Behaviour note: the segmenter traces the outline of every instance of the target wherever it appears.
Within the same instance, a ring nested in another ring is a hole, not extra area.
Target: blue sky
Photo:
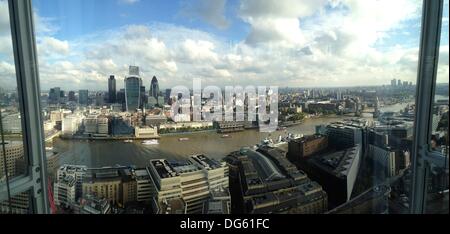
[[[119,89],[131,63],[140,66],[145,86],[155,74],[160,81],[160,87],[169,88],[178,85],[192,85],[192,78],[201,78],[204,85],[268,85],[306,87],[374,85],[388,84],[392,78],[415,82],[420,30],[421,0],[205,0],[178,1],[144,0],[33,0],[39,58],[41,85],[44,89],[57,86],[67,89],[87,88],[94,90],[105,90],[109,74],[117,75]],[[440,65],[437,78],[441,82],[448,82],[448,1],[446,1],[443,24]],[[0,74],[11,75],[13,68],[11,59],[0,55]],[[0,42],[9,40],[2,31],[2,17],[0,17]],[[0,0],[0,11],[6,11],[5,1]]]
[[[125,3],[128,1],[112,0],[34,0],[33,5],[41,17],[47,18],[58,27],[58,31],[54,35],[60,39],[67,40],[102,30],[112,29],[126,25],[135,24],[146,24],[154,22],[182,25],[189,28],[197,28],[234,40],[242,40],[250,28],[248,25],[242,23],[236,16],[238,9],[238,1],[228,1],[224,13],[226,17],[233,26],[226,29],[219,29],[199,19],[191,18],[182,13],[186,10],[190,9],[190,5],[195,5],[194,1],[155,0],[147,1],[138,1],[134,3]]]

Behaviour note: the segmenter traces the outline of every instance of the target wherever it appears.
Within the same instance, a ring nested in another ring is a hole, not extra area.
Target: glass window
[[[2,195],[0,198],[0,213],[8,213],[10,210],[10,205],[14,206],[24,199],[15,199],[22,196],[20,195],[11,194],[9,186],[10,182],[16,178],[27,173],[28,161],[24,151],[22,123],[22,110],[20,105],[16,74],[10,24],[8,5],[8,1],[4,0],[0,0],[0,138],[0,194]],[[11,212],[15,212],[18,210],[12,207]]]
[[[64,1],[34,0],[33,5],[36,27],[43,118],[49,175],[52,182],[53,202],[60,213],[117,213],[148,209],[158,213],[204,213],[220,211],[200,209],[214,203],[218,195],[231,200],[231,210],[222,206],[220,212],[243,213],[408,213],[410,206],[414,127],[416,104],[417,76],[423,2],[415,0],[395,1],[208,1],[176,2],[154,1]],[[436,95],[432,148],[448,154],[448,132],[445,128],[445,112],[448,118],[448,90],[442,88],[448,74],[448,27],[443,27],[440,64],[436,94],[447,97],[445,106]],[[216,176],[209,178],[196,178],[173,185],[168,178],[203,170],[215,170]],[[281,206],[266,206],[274,197],[289,201],[298,197],[298,204],[283,202]],[[441,180],[448,166],[432,180],[439,184],[433,191],[438,193],[445,190]],[[182,191],[175,193],[167,188],[180,187]],[[88,203],[100,205],[95,209],[87,208]],[[193,184],[184,189],[183,184]]]
[[[449,48],[448,25],[448,0],[444,0],[444,9],[442,17],[442,27],[439,51],[439,61],[437,71],[436,84],[435,88],[430,135],[431,133],[430,149],[434,159],[430,164],[430,171],[427,178],[427,186],[426,213],[448,213],[448,209],[449,167],[449,144],[448,135],[449,131],[448,127],[449,99],[449,90],[448,81],[449,73],[448,52]]]

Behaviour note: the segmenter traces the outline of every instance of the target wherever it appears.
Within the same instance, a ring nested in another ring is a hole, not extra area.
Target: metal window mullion
[[[49,203],[47,193],[46,160],[44,142],[44,134],[41,120],[40,93],[37,54],[34,30],[32,5],[30,0],[23,0],[19,1],[13,0],[8,0],[12,36],[16,73],[19,99],[21,110],[23,135],[24,137],[24,152],[25,156],[28,161],[27,175],[32,181],[10,189],[23,188],[28,188],[31,184],[31,202],[34,213],[49,213]]]
[[[433,105],[436,76],[437,72],[440,38],[443,4],[443,0],[423,0],[421,37],[419,55],[418,74],[416,92],[416,105],[414,129],[414,137],[412,157],[412,169],[413,174],[411,198],[411,213],[424,213],[426,204],[427,186],[426,182],[429,172],[429,168],[426,157],[429,152],[428,144],[431,138],[430,133],[432,122],[432,118],[431,114]]]

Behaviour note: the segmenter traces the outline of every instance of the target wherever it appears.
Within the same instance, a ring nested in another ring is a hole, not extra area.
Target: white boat
[[[153,140],[155,139],[151,140],[144,140],[142,143],[142,144],[147,145],[155,145],[159,144],[158,140]]]
[[[190,139],[188,138],[179,138],[179,141],[188,141]]]

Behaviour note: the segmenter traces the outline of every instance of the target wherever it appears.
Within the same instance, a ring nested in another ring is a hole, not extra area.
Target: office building
[[[95,115],[89,115],[91,116],[87,116],[83,121],[84,125],[84,133],[87,134],[93,134],[97,133],[97,116]]]
[[[141,96],[140,107],[138,108],[144,108],[147,102],[148,96],[146,93],[145,88],[145,86],[141,86],[140,89],[140,98]]]
[[[101,199],[105,198],[115,204],[123,204],[123,198],[122,181],[124,180],[128,181],[131,175],[128,167],[105,167],[101,168],[88,168],[86,173],[83,178],[82,189],[82,193],[84,197],[89,194]]]
[[[0,201],[0,214],[6,214],[10,212],[12,213],[10,214],[32,214],[32,210],[30,205],[30,192],[28,191],[26,192],[21,192],[11,197],[11,206],[10,206],[9,205],[9,201],[8,200]],[[10,210],[9,211],[9,207],[12,209]]]
[[[376,176],[380,179],[384,179],[396,176],[400,168],[396,164],[397,160],[398,162],[403,155],[404,158],[403,152],[399,150],[394,150],[387,146],[383,147],[379,147],[374,145],[369,144],[368,147],[367,158],[371,161],[376,172],[374,176]]]
[[[137,201],[137,182],[136,175],[132,169],[128,170],[122,170],[122,175],[123,173],[122,180],[122,204],[126,206],[128,204]]]
[[[76,101],[75,92],[73,91],[69,91],[68,96],[68,101],[70,101],[75,102]]]
[[[131,112],[133,112],[140,108],[141,104],[141,91],[142,81],[139,74],[139,67],[131,66],[130,66],[129,70],[129,74],[130,75],[125,78],[125,95],[126,111]]]
[[[60,154],[58,152],[54,152],[53,149],[49,149],[51,150],[46,150],[47,166],[47,170],[48,176],[51,180],[52,182],[56,180],[57,176],[57,171],[59,167],[59,162],[58,164]]]
[[[89,104],[88,100],[89,102],[88,90],[79,90],[79,95],[78,100],[79,104],[83,106],[87,106]]]
[[[97,119],[97,133],[100,135],[108,135],[109,131],[109,119],[105,116],[98,116]]]
[[[337,150],[341,150],[357,146],[355,145],[360,145],[361,150],[365,143],[364,138],[364,131],[366,128],[368,122],[357,120],[347,120],[339,122],[331,123],[326,126],[326,133],[325,133],[328,137],[328,143],[330,147]]]
[[[159,92],[159,86],[158,81],[156,77],[157,76],[153,76],[152,80],[151,81],[149,93],[149,97],[154,97],[157,101],[158,99],[160,90]]]
[[[394,87],[397,85],[396,79],[392,79],[391,82],[391,86]]]
[[[203,209],[203,214],[230,214],[231,212],[231,197],[228,189],[224,189],[220,187],[212,190],[210,195],[210,199],[204,202]]]
[[[84,119],[83,118],[84,128],[84,133],[89,135],[96,136],[104,136],[108,135],[109,131],[109,120],[106,116],[100,115],[89,115],[89,116]]]
[[[116,103],[116,80],[114,75],[111,75],[108,80],[108,102],[111,103]]]
[[[51,88],[49,92],[49,103],[53,104],[57,104],[60,103],[61,95],[61,91],[59,87],[54,87],[56,88]]]
[[[278,213],[296,213],[300,214],[307,213],[321,213],[327,210],[327,195],[322,189],[320,185],[310,180],[304,172],[299,170],[285,158],[285,153],[277,148],[265,147],[257,151],[245,148],[227,155],[226,160],[230,168],[230,188],[232,213],[253,213],[257,214]]]
[[[95,96],[95,104],[96,106],[100,106],[100,107],[104,105],[105,97],[103,92],[97,92]]]
[[[87,167],[86,166],[78,165],[70,165],[66,164],[62,166],[57,170],[57,179],[56,183],[63,180],[68,176],[71,176],[75,178],[75,200],[77,201],[82,195],[82,186],[83,178],[85,175],[87,171]]]
[[[140,127],[135,127],[135,137],[138,138],[157,138],[159,137],[157,128],[155,127],[144,126]]]
[[[0,157],[3,160],[0,160],[0,181],[4,181],[6,177],[5,168],[7,170],[9,178],[19,175],[25,172],[21,170],[22,168],[19,164],[23,161],[24,155],[24,147],[22,142],[20,141],[6,141],[5,143],[5,147],[6,157],[3,153],[3,151],[4,150],[0,150]],[[2,145],[0,143],[0,149],[1,149]],[[6,162],[6,167],[5,164],[5,160]]]
[[[71,114],[73,115],[69,115],[63,118],[62,123],[62,134],[67,136],[71,136],[75,134],[78,131],[83,119],[82,120],[82,116]]]
[[[55,183],[54,184],[53,190],[54,194],[53,198],[54,198],[55,205],[58,206],[66,208],[73,207],[76,201],[76,180],[74,176],[72,175],[66,175],[60,179]]]
[[[157,99],[152,96],[150,96],[148,97],[147,106],[150,108],[154,108],[158,103]]]
[[[328,138],[324,135],[316,134],[314,135],[306,136],[299,138],[290,140],[288,143],[288,157],[291,162],[299,162],[304,158],[321,152],[325,150],[328,146]]]
[[[360,145],[355,145],[357,146],[343,150],[312,157],[308,162],[309,169],[306,171],[312,180],[316,181],[321,185],[328,195],[329,206],[332,208],[337,206],[350,200],[360,166],[361,155]]]
[[[136,201],[141,202],[150,202],[152,198],[152,189],[151,180],[149,172],[147,168],[142,168],[144,169],[136,169],[134,173],[135,173],[136,179]]]
[[[160,107],[164,106],[165,102],[164,97],[162,96],[158,96],[157,102]]]
[[[167,122],[167,117],[161,114],[147,114],[145,117],[145,125],[150,126],[158,126]]]
[[[18,134],[19,134],[22,132],[22,128],[21,117],[20,113],[15,113],[4,115],[2,112],[2,119],[3,127],[3,131],[7,133]]]
[[[155,160],[151,160],[149,170],[152,182],[152,196],[155,197],[155,203],[160,203],[166,200],[170,200],[174,198],[182,198],[185,204],[187,213],[201,213],[203,209],[203,205],[210,197],[210,191],[217,188],[228,189],[228,167],[224,162],[220,163],[203,155],[195,155],[186,160],[179,160],[175,161],[162,159]]]

